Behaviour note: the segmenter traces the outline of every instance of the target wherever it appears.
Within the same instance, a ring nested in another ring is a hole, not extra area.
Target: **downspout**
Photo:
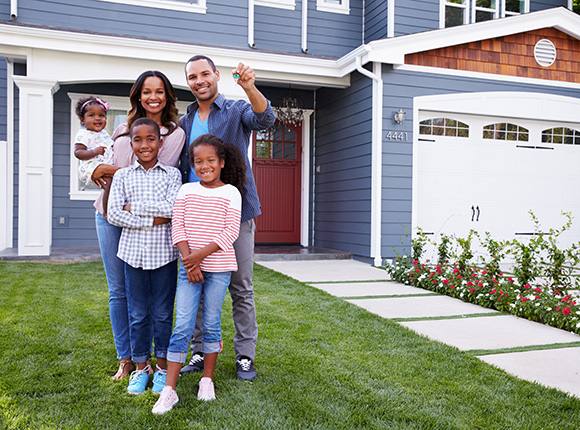
[[[391,38],[394,37],[395,33],[394,29],[395,25],[395,0],[388,0],[387,3],[387,38]]]
[[[382,148],[383,96],[382,63],[378,62],[373,62],[373,73],[362,67],[361,57],[359,55],[355,60],[356,70],[360,73],[372,80],[372,140],[371,163],[371,224],[370,253],[374,266],[381,266],[383,263],[381,256],[382,231],[381,227],[382,217]]]
[[[255,48],[254,33],[254,0],[248,0],[248,44],[250,48]]]
[[[569,10],[573,10],[573,0],[568,0],[568,8]]]
[[[301,48],[302,52],[306,54],[308,50],[307,38],[308,28],[308,0],[302,0],[302,18],[301,41]]]
[[[18,11],[18,1],[16,0],[11,0],[10,5],[10,17],[12,20],[16,20],[17,19]]]

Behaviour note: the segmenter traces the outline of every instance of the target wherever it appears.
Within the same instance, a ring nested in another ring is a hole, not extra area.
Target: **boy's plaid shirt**
[[[172,245],[171,232],[171,223],[153,226],[153,217],[160,217],[171,218],[173,205],[178,191],[181,185],[181,175],[178,169],[157,163],[152,169],[145,170],[137,161],[131,166],[117,171],[112,182],[108,205],[108,221],[112,224],[123,227],[117,255],[121,259],[133,267],[148,270],[159,268],[178,258],[178,250]],[[126,203],[130,204],[130,212],[123,210]]]

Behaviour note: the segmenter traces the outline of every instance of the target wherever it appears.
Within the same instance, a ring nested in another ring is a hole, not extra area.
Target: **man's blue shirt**
[[[194,120],[192,123],[190,132],[187,140],[188,144],[188,151],[191,143],[201,135],[209,133],[208,126],[208,120],[202,121],[199,117],[197,110],[194,116]],[[190,170],[188,180],[188,182],[197,182],[200,180],[195,173],[194,166],[190,166]]]
[[[218,137],[226,143],[235,145],[241,152],[246,161],[246,180],[242,194],[242,210],[241,219],[242,223],[261,215],[261,208],[252,171],[248,157],[248,149],[250,142],[250,138],[252,130],[263,130],[269,128],[274,124],[276,118],[269,101],[265,111],[261,113],[254,112],[251,105],[245,100],[230,100],[219,94],[213,104],[207,121],[209,133]],[[191,135],[194,118],[198,108],[197,102],[193,102],[187,109],[187,114],[181,118],[180,125],[186,133],[186,142],[191,142]],[[184,145],[180,163],[183,183],[188,182],[191,167],[188,155],[188,145]]]

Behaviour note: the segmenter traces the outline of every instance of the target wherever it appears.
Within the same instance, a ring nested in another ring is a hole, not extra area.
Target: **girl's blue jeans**
[[[185,363],[189,344],[195,328],[196,318],[200,300],[203,293],[203,309],[202,330],[203,352],[208,353],[220,352],[221,332],[221,313],[225,295],[231,279],[231,272],[203,272],[204,283],[192,283],[188,281],[186,269],[182,264],[179,271],[176,295],[176,317],[175,326],[169,344],[167,355],[167,361]]]
[[[128,315],[128,308],[125,287],[124,262],[117,257],[118,246],[122,228],[110,224],[102,215],[96,212],[96,228],[101,257],[104,265],[107,281],[109,293],[109,312],[115,346],[118,359],[127,359],[131,357]]]
[[[149,357],[153,335],[155,347],[154,349],[156,358],[165,358],[171,333],[172,320],[176,288],[177,268],[177,259],[163,266],[153,270],[144,270],[140,268],[134,268],[125,262],[125,277],[129,311],[131,350],[132,360],[137,363],[144,363]]]

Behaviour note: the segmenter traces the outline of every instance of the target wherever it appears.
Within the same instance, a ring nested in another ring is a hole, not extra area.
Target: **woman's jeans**
[[[175,326],[169,344],[167,355],[167,361],[185,363],[189,344],[195,328],[196,318],[201,297],[203,293],[203,314],[202,327],[203,353],[220,353],[221,345],[221,313],[225,295],[231,279],[231,272],[203,272],[204,283],[192,283],[188,281],[186,269],[182,264],[179,271],[176,295],[176,317]]]
[[[95,217],[96,221],[96,228],[101,256],[104,265],[107,281],[109,293],[109,311],[114,341],[118,359],[127,359],[131,357],[128,315],[128,309],[125,288],[124,262],[117,257],[119,240],[121,235],[122,229],[109,223],[101,214],[97,212]]]
[[[152,270],[146,270],[139,268],[134,268],[125,262],[125,274],[127,297],[129,312],[131,348],[131,356],[133,361],[137,363],[144,363],[149,357],[153,336],[155,347],[155,358],[165,358],[171,334],[177,275],[177,259],[163,266]]]

